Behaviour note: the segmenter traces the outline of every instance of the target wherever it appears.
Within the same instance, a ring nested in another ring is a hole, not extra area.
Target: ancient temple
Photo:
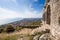
[[[43,18],[44,24],[50,25],[51,29],[51,31],[52,35],[57,37],[60,38],[60,0],[46,0],[46,2],[44,6],[43,13]]]

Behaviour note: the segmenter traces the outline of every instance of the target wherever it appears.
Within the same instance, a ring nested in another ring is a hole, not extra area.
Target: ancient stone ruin
[[[45,24],[49,25],[51,33],[55,38],[55,40],[60,40],[60,0],[46,0],[46,2],[44,6],[43,13],[43,22],[44,26]]]

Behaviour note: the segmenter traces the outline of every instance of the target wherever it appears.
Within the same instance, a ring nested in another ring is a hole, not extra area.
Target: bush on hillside
[[[7,33],[14,32],[15,30],[15,28],[11,25],[7,25],[6,30]]]
[[[3,31],[2,27],[1,29],[0,27],[0,33],[4,32]]]
[[[16,27],[16,31],[19,31],[24,28],[20,27]]]

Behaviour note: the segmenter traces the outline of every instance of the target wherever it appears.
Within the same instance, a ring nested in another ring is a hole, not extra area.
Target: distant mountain
[[[27,25],[28,25],[33,22],[37,22],[41,21],[42,18],[24,18],[24,19],[17,21],[10,23],[8,23],[16,26],[22,25],[20,26]]]
[[[2,25],[10,23],[17,21],[19,21],[23,19],[24,18],[10,18],[8,19],[0,20],[0,25]]]
[[[6,24],[0,26],[6,26],[10,24],[14,26],[14,27],[18,26],[22,26],[31,25],[36,25],[34,24],[40,25],[41,19],[43,18],[26,18],[20,19],[18,18],[16,22],[16,20],[13,22]],[[19,19],[19,20],[18,21],[18,19]]]

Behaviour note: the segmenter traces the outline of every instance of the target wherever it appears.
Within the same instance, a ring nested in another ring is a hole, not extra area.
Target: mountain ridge
[[[34,22],[38,22],[42,20],[42,18],[24,18],[24,19],[16,21],[6,24],[3,25],[10,25],[10,24],[16,27],[17,26],[22,26],[29,25],[29,24]]]

